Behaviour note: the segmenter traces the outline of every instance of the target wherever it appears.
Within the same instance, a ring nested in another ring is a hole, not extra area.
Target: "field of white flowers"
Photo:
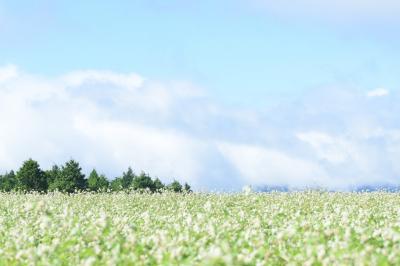
[[[0,194],[0,265],[189,265],[273,265],[302,264],[306,265],[359,264],[400,264],[400,195],[395,193],[329,193],[325,192],[213,194],[196,193],[188,194],[145,194],[120,192],[97,194],[84,193],[69,195],[58,193],[40,194]]]

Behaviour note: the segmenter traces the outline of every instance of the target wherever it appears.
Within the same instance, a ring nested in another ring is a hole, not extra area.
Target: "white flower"
[[[247,195],[251,193],[252,191],[252,187],[248,185],[247,185],[242,188],[242,192]]]

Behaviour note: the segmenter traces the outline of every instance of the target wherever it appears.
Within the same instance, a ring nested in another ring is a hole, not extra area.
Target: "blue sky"
[[[103,69],[125,72],[137,72],[147,77],[166,80],[189,80],[205,87],[220,100],[230,104],[262,104],[271,102],[271,98],[297,96],[307,90],[329,85],[343,83],[370,89],[377,87],[396,87],[400,81],[395,77],[399,70],[399,48],[398,21],[387,23],[378,17],[366,18],[362,21],[349,21],[342,23],[318,19],[310,20],[307,14],[291,17],[272,13],[256,1],[230,1],[132,1],[121,1],[117,4],[111,1],[85,1],[80,3],[67,1],[37,1],[33,2],[19,1],[2,1],[2,41],[0,45],[0,56],[3,62],[15,64],[30,72],[46,75],[56,75],[78,69]]]
[[[363,183],[396,182],[400,169],[397,165],[397,132],[400,121],[390,113],[397,109],[400,63],[400,21],[397,17],[400,5],[393,1],[317,1],[311,0],[270,2],[266,0],[202,1],[63,1],[0,1],[0,90],[4,105],[17,106],[2,121],[9,129],[0,144],[0,167],[7,169],[18,165],[26,157],[36,156],[45,166],[72,157],[82,160],[86,169],[101,163],[109,176],[116,176],[119,168],[132,164],[161,176],[182,176],[199,187],[213,188],[207,180],[214,180],[216,188],[237,188],[244,184],[280,183],[281,176],[288,176],[285,184],[342,187]],[[36,146],[11,152],[11,144],[26,143],[49,145],[44,150]],[[31,120],[27,127],[30,137],[16,135],[26,114]],[[57,117],[49,117],[48,112],[58,114],[70,122],[59,126]],[[287,169],[296,164],[304,173],[300,177]],[[138,158],[125,147],[140,150],[147,155]],[[189,158],[184,170],[176,170],[182,158]],[[66,139],[80,145],[64,147]],[[206,173],[210,169],[210,177],[201,179]],[[137,101],[148,101],[149,107]],[[176,149],[172,157],[168,149]],[[242,159],[237,153],[248,154]],[[137,135],[137,142],[130,135]],[[381,156],[391,158],[382,161]],[[85,103],[90,107],[80,108]],[[121,140],[112,140],[111,135]],[[80,150],[83,144],[87,151]]]

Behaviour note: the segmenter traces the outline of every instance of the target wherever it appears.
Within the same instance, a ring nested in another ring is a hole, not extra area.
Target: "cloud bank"
[[[147,79],[137,74],[90,70],[72,72],[55,78],[43,77],[23,72],[12,66],[0,67],[0,171],[15,169],[26,159],[31,157],[39,161],[45,169],[55,163],[61,164],[72,157],[80,161],[87,172],[94,166],[111,178],[116,176],[130,165],[137,170],[144,170],[167,181],[177,178],[191,183],[198,189],[237,189],[246,184],[256,185],[287,185],[291,187],[312,187],[319,186],[336,189],[345,189],[364,184],[400,184],[400,142],[399,93],[381,88],[367,92],[349,88],[327,88],[314,91],[293,103],[262,110],[253,108],[241,109],[228,108],[209,98],[205,90],[187,82],[163,82]]]

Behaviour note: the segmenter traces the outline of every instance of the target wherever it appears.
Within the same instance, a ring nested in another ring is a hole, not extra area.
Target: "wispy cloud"
[[[386,96],[390,93],[389,92],[387,89],[383,88],[378,88],[367,92],[367,96],[370,97],[379,97]]]
[[[54,163],[61,163],[72,157],[81,161],[86,169],[96,166],[113,178],[129,165],[166,179],[181,178],[193,184],[198,188],[237,188],[245,184],[261,185],[322,186],[333,188],[347,188],[354,185],[377,183],[400,183],[400,143],[399,96],[398,92],[380,89],[367,92],[349,88],[326,88],[311,92],[292,104],[284,104],[267,111],[253,108],[230,109],[209,98],[206,91],[188,82],[161,82],[143,77],[137,74],[90,70],[72,72],[52,79],[19,71],[15,66],[0,67],[0,120],[2,127],[0,134],[0,160],[2,171],[18,167],[24,158],[33,157],[40,161],[45,168]]]

